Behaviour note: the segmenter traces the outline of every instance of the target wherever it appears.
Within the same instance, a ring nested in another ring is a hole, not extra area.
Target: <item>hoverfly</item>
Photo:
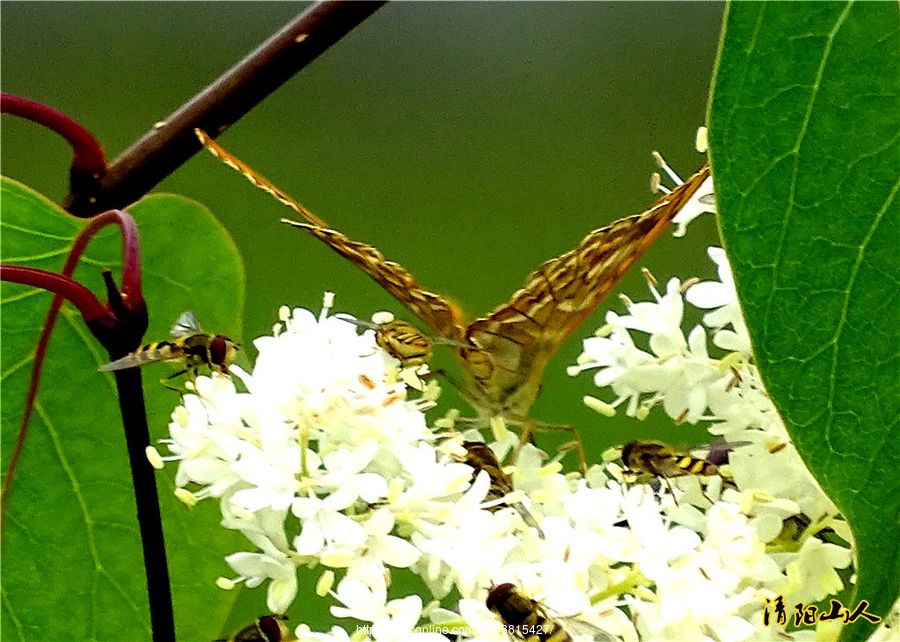
[[[674,499],[674,492],[669,478],[688,476],[710,477],[722,474],[718,466],[707,458],[701,458],[677,451],[670,445],[657,441],[633,441],[627,443],[623,446],[621,456],[628,472],[647,475],[664,480]],[[704,497],[711,503],[714,501],[701,490]],[[717,457],[722,454],[717,452]]]
[[[289,642],[295,639],[286,623],[288,618],[284,615],[263,615],[251,624],[241,629],[227,639],[218,639],[213,642]]]
[[[418,366],[429,362],[433,355],[434,345],[445,345],[459,347],[464,344],[440,337],[431,337],[422,332],[413,324],[397,318],[382,322],[372,322],[356,319],[346,315],[335,315],[340,319],[361,327],[375,331],[375,343],[383,350],[400,362],[401,367]]]
[[[382,323],[372,322],[356,319],[347,315],[339,314],[337,318],[357,326],[375,331],[375,344],[400,362],[401,367],[418,366],[429,362],[432,356],[434,341],[422,333],[412,324],[402,320],[395,319]]]
[[[502,622],[510,638],[531,642],[573,642],[573,636],[598,642],[615,642],[616,638],[609,633],[587,622],[576,618],[550,614],[549,607],[528,596],[511,583],[502,583],[491,588],[486,599],[486,605]]]
[[[718,467],[710,461],[687,454],[680,453],[670,446],[659,441],[631,441],[622,447],[622,460],[630,470],[664,478],[694,475],[707,477],[719,474]]]
[[[99,371],[113,371],[142,366],[149,363],[161,361],[183,362],[184,368],[163,380],[164,385],[172,379],[186,373],[194,379],[201,366],[206,366],[212,371],[228,374],[228,368],[240,346],[225,335],[214,335],[203,331],[193,312],[187,311],[180,315],[171,329],[172,340],[150,343],[123,357],[100,367]]]
[[[420,332],[416,327],[409,323],[401,320],[394,320],[383,324],[378,324],[375,330],[375,340],[377,345],[399,361],[402,367],[417,366],[427,363],[432,357],[433,341]]]
[[[490,487],[487,497],[492,500],[498,500],[513,492],[512,482],[504,472],[493,451],[486,444],[477,442],[463,442],[463,446],[467,452],[461,461],[478,471],[484,471],[490,479]],[[539,536],[543,538],[544,534],[535,519],[522,503],[517,502],[509,505],[519,513],[526,525],[535,529]],[[498,510],[498,506],[492,510]]]

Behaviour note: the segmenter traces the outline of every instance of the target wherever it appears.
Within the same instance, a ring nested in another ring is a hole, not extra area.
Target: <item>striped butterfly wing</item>
[[[561,345],[597,306],[633,264],[652,244],[673,218],[694,195],[709,175],[709,166],[704,166],[674,191],[662,197],[644,213],[619,220],[606,227],[591,232],[572,250],[547,262],[529,276],[524,287],[516,292],[509,301],[473,323],[467,329],[466,338],[476,346],[491,354],[494,360],[494,369],[474,378],[477,393],[487,405],[501,401],[503,395],[511,398],[499,408],[524,415],[538,393],[544,367]]]
[[[407,270],[397,263],[386,260],[384,256],[377,248],[361,242],[353,241],[343,234],[330,228],[324,220],[287,194],[270,181],[221,146],[202,130],[194,129],[195,134],[203,145],[217,158],[242,175],[254,186],[268,193],[302,217],[307,223],[285,219],[280,219],[285,223],[305,230],[325,243],[335,251],[357,265],[441,337],[458,343],[464,341],[464,329],[467,323],[459,309],[447,299],[423,288]]]
[[[376,247],[360,242],[352,240],[336,230],[282,218],[282,222],[305,230],[328,245],[332,249],[358,266],[374,280],[424,322],[441,337],[456,342],[464,341],[466,321],[457,306],[447,299],[423,288],[405,268],[397,263],[386,260],[384,256]]]

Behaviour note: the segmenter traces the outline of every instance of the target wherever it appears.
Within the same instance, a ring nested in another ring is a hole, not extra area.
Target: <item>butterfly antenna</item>
[[[195,134],[206,149],[210,151],[215,157],[245,177],[251,184],[269,194],[281,203],[291,209],[313,225],[324,228],[329,228],[328,224],[317,215],[309,210],[237,157],[225,149],[208,135],[205,131],[195,127]]]

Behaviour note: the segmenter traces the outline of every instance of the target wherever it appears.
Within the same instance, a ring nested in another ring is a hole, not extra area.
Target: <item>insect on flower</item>
[[[484,471],[490,479],[490,486],[487,497],[491,500],[499,500],[513,492],[512,482],[503,470],[491,448],[484,443],[474,442],[464,442],[463,447],[467,450],[466,455],[460,460],[478,471]],[[527,526],[534,528],[543,539],[544,534],[533,516],[520,501],[510,504],[519,514]],[[494,508],[495,511],[499,506]]]
[[[171,329],[172,339],[148,344],[121,358],[100,367],[99,371],[113,371],[142,366],[153,362],[170,361],[183,363],[184,368],[163,380],[164,385],[174,378],[186,373],[192,378],[196,377],[200,367],[205,366],[211,371],[228,374],[228,367],[232,362],[240,346],[225,335],[208,333],[203,330],[193,312],[187,311],[180,315]]]
[[[706,165],[678,187],[662,196],[645,212],[613,222],[588,234],[574,249],[543,264],[527,278],[525,285],[491,313],[471,323],[448,298],[423,288],[403,266],[386,259],[375,247],[356,241],[333,229],[320,218],[227,151],[200,130],[194,130],[204,145],[218,158],[304,218],[305,222],[282,219],[284,223],[305,230],[359,267],[428,326],[437,336],[454,343],[466,380],[461,391],[484,424],[495,416],[522,428],[520,447],[527,441],[531,431],[538,429],[563,429],[572,433],[579,451],[582,467],[586,468],[580,442],[573,427],[544,424],[529,418],[529,411],[540,390],[545,367],[562,344],[590,314],[637,259],[650,247],[676,214],[689,202],[710,174]]]
[[[702,458],[679,452],[669,445],[658,441],[631,441],[622,447],[622,460],[629,472],[661,479],[665,481],[670,493],[674,496],[670,478],[687,476],[710,477],[718,475],[730,483],[730,479],[723,476],[719,467],[708,458]],[[710,453],[719,456],[718,446],[711,448]],[[707,500],[711,503],[714,501],[703,493]]]
[[[614,642],[616,638],[602,629],[577,618],[564,616],[554,613],[544,604],[528,596],[511,583],[502,583],[491,588],[486,599],[486,605],[502,622],[510,638],[530,642],[573,642],[573,636],[598,642]]]
[[[706,476],[712,476],[719,473],[718,467],[709,460],[677,452],[674,448],[664,443],[656,441],[631,441],[622,447],[622,460],[631,471],[665,478],[689,475]]]
[[[354,325],[374,331],[376,344],[383,350],[400,362],[401,367],[406,367],[422,365],[430,361],[433,351],[434,341],[420,331],[412,324],[402,320],[395,319],[382,323],[370,322],[353,318],[339,313],[336,317]]]
[[[219,639],[213,642],[290,642],[295,639],[286,623],[288,616],[280,615],[264,615],[251,624],[241,629],[227,639]]]

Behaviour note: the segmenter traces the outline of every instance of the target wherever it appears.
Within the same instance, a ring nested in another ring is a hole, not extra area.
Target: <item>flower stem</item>
[[[632,569],[632,571],[616,584],[610,585],[604,590],[596,594],[591,596],[590,601],[592,605],[597,604],[610,597],[621,594],[630,592],[637,585],[648,582],[647,580],[637,569]]]

